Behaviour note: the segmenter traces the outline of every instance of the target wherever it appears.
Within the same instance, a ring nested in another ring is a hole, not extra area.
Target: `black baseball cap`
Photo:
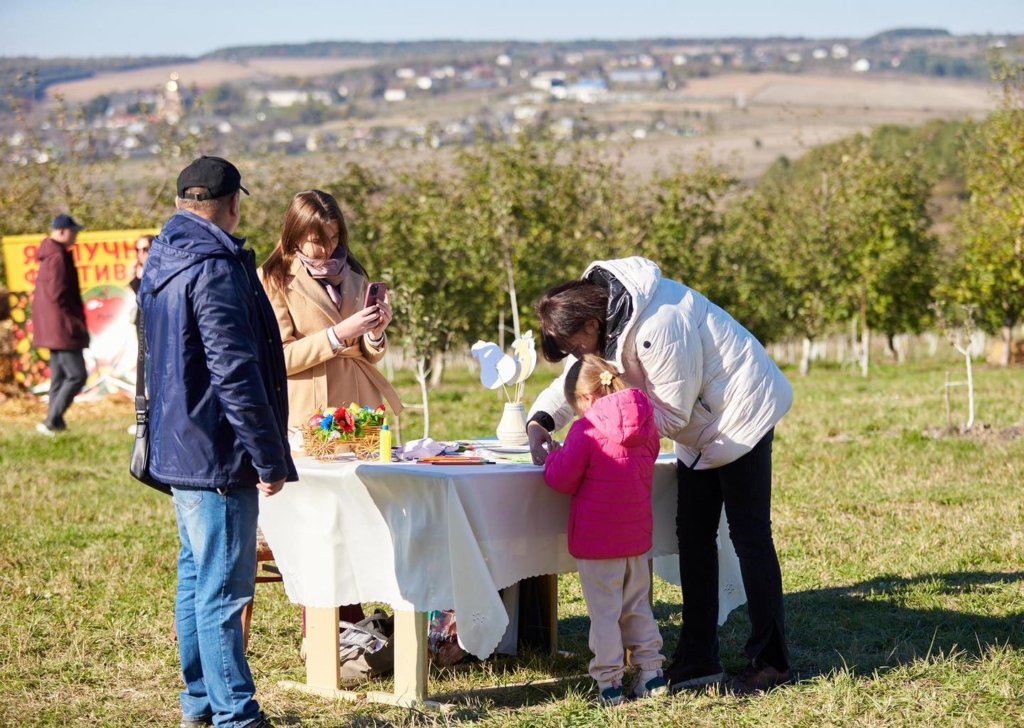
[[[55,217],[51,226],[52,230],[71,229],[77,231],[83,230],[85,226],[78,224],[70,215],[62,214]]]
[[[248,191],[241,183],[240,173],[235,166],[223,158],[208,156],[203,156],[195,160],[180,173],[177,179],[177,194],[179,198],[199,201],[223,197],[234,193],[239,190],[249,195]],[[208,193],[192,194],[185,194],[185,190],[194,187],[203,187],[209,189]]]

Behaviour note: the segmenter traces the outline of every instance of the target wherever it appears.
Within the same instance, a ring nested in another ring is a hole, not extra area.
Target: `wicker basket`
[[[379,458],[380,437],[381,427],[377,426],[365,426],[363,429],[363,436],[353,441],[354,445],[353,449],[357,457],[362,460],[374,460]]]
[[[380,427],[368,426],[363,428],[363,437],[347,439],[321,440],[315,433],[315,428],[303,427],[303,444],[305,452],[319,461],[324,462],[334,460],[338,455],[352,451],[360,460],[373,460],[379,456]]]

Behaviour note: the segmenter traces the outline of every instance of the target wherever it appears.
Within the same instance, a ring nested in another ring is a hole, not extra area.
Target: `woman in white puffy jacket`
[[[771,453],[774,427],[792,405],[792,387],[758,341],[726,312],[683,284],[662,278],[659,266],[648,259],[636,257],[592,263],[581,279],[550,289],[535,306],[541,326],[544,357],[553,362],[569,357],[568,365],[586,353],[598,354],[614,364],[629,385],[646,391],[655,406],[655,420],[661,435],[676,442],[679,490],[677,513],[684,620],[673,661],[666,674],[674,690],[701,687],[724,681],[718,637],[718,527],[723,505],[739,560],[751,623],[751,635],[744,650],[751,663],[727,685],[736,692],[766,690],[790,680],[785,631],[781,572],[771,533]],[[528,429],[534,462],[544,463],[550,433],[567,425],[574,415],[564,396],[561,376],[539,396],[531,410]]]

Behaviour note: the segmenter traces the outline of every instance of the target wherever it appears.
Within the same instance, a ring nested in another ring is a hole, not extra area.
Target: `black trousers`
[[[690,470],[683,462],[678,463],[677,535],[680,543],[680,569],[683,600],[683,626],[675,654],[676,660],[689,667],[713,666],[721,662],[718,636],[719,580],[717,534],[723,504],[728,521],[729,532],[739,558],[742,580],[747,595],[751,634],[744,651],[751,660],[783,670],[789,667],[788,651],[785,641],[784,610],[781,571],[771,532],[771,470],[773,429],[749,453],[728,465],[706,470]]]
[[[48,415],[45,424],[52,430],[62,430],[67,428],[63,416],[70,406],[74,398],[83,388],[87,378],[85,361],[81,350],[51,350],[50,366],[51,378]]]

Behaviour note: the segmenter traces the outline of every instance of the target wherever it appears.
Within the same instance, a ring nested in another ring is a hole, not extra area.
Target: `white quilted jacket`
[[[643,257],[593,262],[583,277],[604,271],[619,281],[632,301],[632,313],[606,346],[606,357],[613,362],[629,385],[644,390],[655,404],[655,419],[660,435],[676,442],[676,453],[686,466],[707,469],[723,466],[746,454],[786,413],[792,404],[793,388],[759,342],[730,315],[697,292],[672,280],[662,279],[659,266]],[[564,373],[537,398],[530,413],[545,412],[553,418],[556,431],[569,423],[574,415],[563,394]],[[566,371],[575,360],[571,355],[566,362]]]

